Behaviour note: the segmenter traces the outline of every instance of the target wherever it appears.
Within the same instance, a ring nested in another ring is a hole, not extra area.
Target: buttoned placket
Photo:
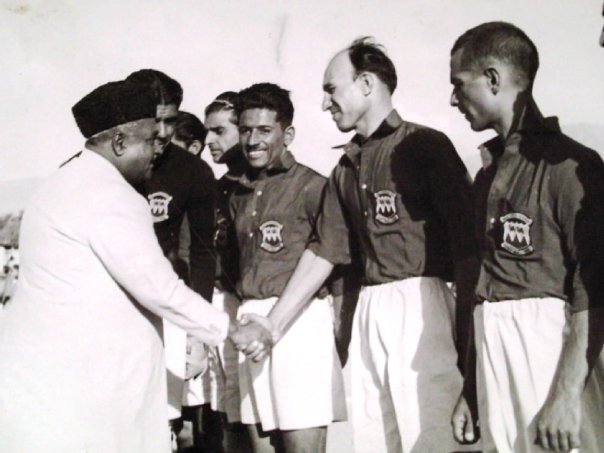
[[[259,229],[261,216],[258,212],[262,212],[262,206],[263,194],[265,190],[265,185],[266,185],[264,180],[257,180],[253,185],[253,194],[251,202],[246,210],[246,214],[250,220],[250,229],[248,233],[248,238],[252,239]]]
[[[365,243],[365,247],[361,247],[361,254],[370,255],[375,262],[377,260],[369,233],[368,221],[370,221],[369,214],[371,213],[369,196],[373,194],[372,187],[375,185],[372,177],[374,176],[375,155],[378,151],[379,146],[374,142],[368,142],[357,156],[357,160],[355,164],[356,173],[355,175],[357,179],[355,187],[358,195],[362,229],[363,229],[361,241]]]

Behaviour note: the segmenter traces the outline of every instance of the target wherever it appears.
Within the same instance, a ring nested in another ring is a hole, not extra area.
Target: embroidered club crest
[[[375,193],[376,205],[375,217],[378,222],[388,225],[396,222],[399,218],[396,207],[396,193],[388,190],[383,190]]]
[[[155,193],[148,195],[149,204],[154,223],[160,222],[165,220],[169,218],[168,211],[169,204],[173,197],[168,194],[164,192],[155,192]]]
[[[501,217],[500,220],[503,225],[503,235],[501,247],[513,254],[521,256],[527,255],[533,252],[534,248],[532,244],[530,233],[530,227],[533,222],[529,217],[521,213],[510,213]]]
[[[260,245],[261,248],[269,252],[274,253],[284,248],[284,245],[281,232],[283,228],[283,225],[276,221],[268,221],[259,226],[259,228],[262,234],[262,241]]]

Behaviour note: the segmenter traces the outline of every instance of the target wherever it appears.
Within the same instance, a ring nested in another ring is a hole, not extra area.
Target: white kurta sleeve
[[[114,191],[113,197],[101,198],[102,220],[96,219],[91,224],[90,245],[112,277],[132,298],[155,314],[164,318],[210,345],[215,345],[223,341],[227,337],[229,321],[228,315],[214,307],[185,285],[174,272],[170,263],[164,256],[156,238],[148,205],[143,198],[131,189]]]

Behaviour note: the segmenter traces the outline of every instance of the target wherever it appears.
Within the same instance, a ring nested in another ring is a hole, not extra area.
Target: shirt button
[[[258,190],[256,194],[258,195],[256,196],[261,196],[262,194],[262,190]]]
[[[494,225],[496,223],[496,219],[495,218],[491,218],[490,221],[491,225]]]
[[[367,216],[368,215],[367,211],[364,211],[364,216]]]
[[[253,234],[251,231],[249,234],[250,239],[252,236],[253,238]]]
[[[224,193],[225,195],[229,193],[228,192],[227,190],[224,190]]]
[[[257,214],[256,210],[255,212],[254,210],[252,213],[252,216],[256,216]]]
[[[361,187],[362,189],[366,189],[367,188],[367,184],[362,184]]]

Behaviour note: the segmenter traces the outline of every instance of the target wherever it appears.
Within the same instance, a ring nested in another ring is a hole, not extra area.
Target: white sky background
[[[0,0],[0,56],[2,63],[0,94],[0,181],[45,176],[84,145],[71,114],[71,106],[84,95],[105,82],[124,78],[132,71],[147,67],[164,71],[182,84],[184,91],[183,109],[202,117],[204,108],[220,91],[237,90],[261,81],[276,82],[292,92],[297,136],[291,148],[298,159],[327,175],[341,154],[330,148],[350,138],[338,132],[329,115],[321,111],[323,71],[331,56],[358,36],[371,35],[384,44],[398,71],[399,86],[394,96],[395,105],[404,118],[440,129],[449,135],[473,174],[480,163],[476,146],[494,134],[490,133],[475,134],[457,110],[449,106],[449,51],[455,39],[468,28],[489,20],[508,20],[526,31],[540,50],[541,64],[536,83],[535,97],[545,115],[558,115],[564,130],[590,146],[604,151],[604,49],[597,45],[604,21],[601,0],[394,0],[386,1],[300,0],[296,1],[244,0]]]

